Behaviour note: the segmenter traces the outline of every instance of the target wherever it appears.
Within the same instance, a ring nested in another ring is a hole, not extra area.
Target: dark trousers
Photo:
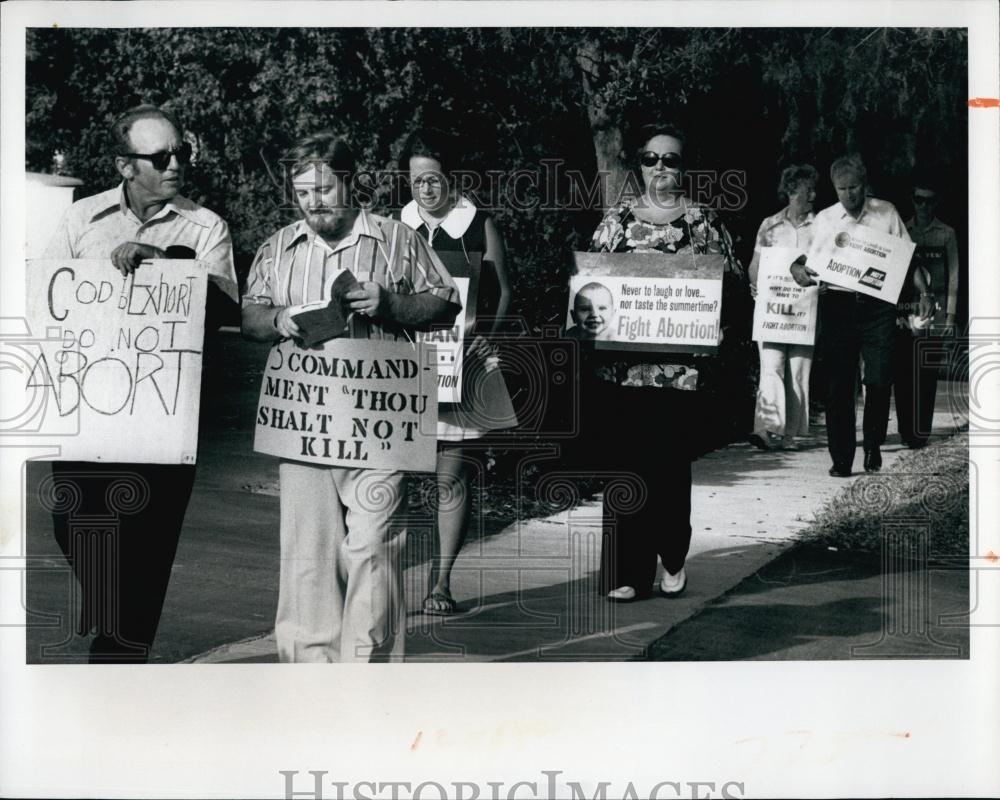
[[[691,541],[691,459],[693,435],[704,427],[696,417],[699,393],[661,388],[623,387],[596,380],[582,387],[583,439],[590,455],[588,466],[606,477],[603,505],[603,533],[599,592],[604,594],[620,586],[632,586],[641,596],[650,594],[659,555],[667,570],[675,575],[684,565]]]
[[[819,313],[822,336],[820,342],[827,368],[827,390],[826,423],[829,451],[835,467],[846,470],[852,469],[856,448],[856,407],[857,371],[859,355],[863,363],[862,381],[866,390],[862,425],[865,450],[883,445],[887,433],[892,377],[892,356],[895,332],[895,306],[860,294],[828,290],[821,296]]]
[[[90,650],[90,663],[146,663],[155,638],[184,516],[193,486],[195,466],[75,462],[53,462],[51,484],[43,490],[43,502],[52,510],[55,538],[80,584],[82,599],[78,630],[83,636],[97,629]]]
[[[944,340],[938,337],[924,336],[914,336],[909,330],[897,330],[893,363],[895,401],[898,431],[904,443],[918,446],[926,443],[932,428],[939,370],[944,348]]]

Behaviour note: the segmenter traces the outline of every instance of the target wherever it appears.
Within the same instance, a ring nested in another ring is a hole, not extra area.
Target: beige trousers
[[[760,434],[770,432],[778,435],[803,436],[808,435],[809,423],[809,410],[808,395],[810,370],[814,347],[810,346],[770,343],[758,343],[760,356],[760,377],[755,409],[754,432]]]
[[[317,466],[284,460],[280,465],[280,585],[275,631],[279,658],[282,662],[331,662],[402,661],[405,635],[405,606],[400,559],[406,541],[407,473]]]

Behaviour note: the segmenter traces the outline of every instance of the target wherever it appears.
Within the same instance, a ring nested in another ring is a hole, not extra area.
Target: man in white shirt
[[[819,306],[819,342],[828,371],[826,418],[829,451],[833,462],[828,474],[835,477],[851,476],[856,447],[856,377],[859,354],[862,360],[865,395],[863,422],[864,467],[866,472],[878,472],[882,463],[880,448],[886,439],[892,383],[892,359],[896,312],[894,304],[829,284]],[[814,236],[819,239],[824,226],[840,226],[846,220],[910,241],[905,225],[893,204],[873,197],[866,197],[866,168],[858,155],[852,154],[837,159],[831,166],[830,174],[839,202],[819,212],[814,220]],[[800,286],[814,285],[817,273],[800,260],[790,270]],[[927,289],[922,275],[915,275],[914,280],[923,296]],[[930,308],[930,298],[925,296],[920,301],[922,315]]]
[[[78,630],[82,635],[97,629],[88,655],[91,663],[147,662],[154,639],[195,474],[194,465],[56,461],[52,463],[54,496],[72,498],[74,503],[52,503],[55,538],[80,583],[83,600]],[[108,259],[124,275],[140,268],[144,260],[176,257],[202,260],[209,270],[209,305],[237,301],[237,287],[229,229],[222,218],[179,194],[191,150],[178,120],[170,112],[149,104],[128,109],[112,123],[110,137],[115,166],[123,181],[117,187],[74,203],[67,211],[44,256],[50,259]]]

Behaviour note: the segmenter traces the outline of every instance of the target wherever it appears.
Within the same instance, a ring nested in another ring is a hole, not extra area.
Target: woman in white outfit
[[[797,449],[799,438],[808,435],[809,421],[808,387],[814,347],[810,346],[767,342],[759,342],[760,377],[755,410],[754,430],[750,437],[751,443],[762,449]],[[758,231],[749,272],[752,292],[755,298],[762,247],[788,247],[807,253],[812,241],[813,206],[818,175],[812,165],[792,165],[783,170],[779,185],[779,195],[787,200],[787,206],[763,221]]]

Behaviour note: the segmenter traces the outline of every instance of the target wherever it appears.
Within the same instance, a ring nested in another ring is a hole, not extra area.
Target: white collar
[[[473,202],[461,194],[454,206],[437,226],[442,229],[450,236],[456,239],[462,237],[471,224],[477,210]],[[416,200],[412,200],[401,209],[400,220],[409,227],[416,230],[427,223],[419,214],[419,207]]]

